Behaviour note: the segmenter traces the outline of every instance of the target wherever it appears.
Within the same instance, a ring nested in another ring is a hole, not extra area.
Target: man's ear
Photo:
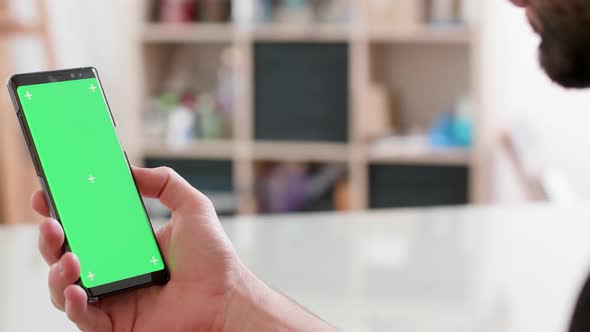
[[[527,7],[529,4],[529,0],[509,0],[515,5],[521,7]]]

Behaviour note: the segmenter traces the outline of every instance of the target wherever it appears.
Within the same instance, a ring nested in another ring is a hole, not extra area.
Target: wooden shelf
[[[150,23],[143,26],[142,41],[146,43],[181,43],[185,42],[192,43],[228,43],[233,41],[235,36],[235,30],[233,24],[223,23],[198,23],[176,24]]]
[[[277,142],[256,142],[253,146],[253,156],[255,160],[276,161],[309,162],[346,162],[349,157],[349,149],[347,144],[341,143],[299,143]]]
[[[239,31],[232,23],[193,23],[181,24],[149,23],[144,25],[141,38],[144,43],[230,43],[236,39]],[[284,41],[307,41],[342,42],[351,40],[353,36],[349,24],[260,24],[250,28],[244,26],[240,30],[242,35],[257,41],[279,42]],[[380,42],[454,44],[469,44],[472,39],[471,29],[465,26],[460,26],[444,28],[435,28],[427,26],[406,27],[384,26],[371,26],[366,28],[366,33],[361,35],[373,42]]]
[[[161,142],[155,142],[149,139],[144,139],[144,145],[143,154],[145,158],[168,158],[191,159],[232,159],[235,154],[235,146],[233,141],[195,141],[185,148],[177,149],[173,149]]]
[[[303,24],[299,25],[289,24],[262,24],[254,27],[252,31],[252,38],[258,41],[318,41],[337,42],[348,41],[350,37],[350,33],[348,24]]]
[[[408,147],[393,145],[390,147],[382,147],[377,148],[368,146],[368,158],[370,162],[377,163],[402,164],[415,164],[429,166],[445,165],[454,166],[470,166],[471,162],[471,153],[469,149],[455,148],[434,148],[426,146],[414,146]]]
[[[349,150],[347,144],[331,143],[299,143],[277,142],[257,142],[252,144],[241,143],[242,150],[249,151],[252,158],[256,160],[273,161],[310,162],[346,162],[349,157]],[[143,151],[144,158],[159,158],[204,159],[234,159],[238,154],[236,143],[232,141],[196,141],[184,148],[174,149],[169,147],[164,143],[158,142],[154,143],[153,140],[145,139],[145,145]]]
[[[413,43],[438,44],[462,44],[469,45],[473,39],[471,29],[466,26],[459,26],[443,28],[437,28],[426,26],[406,27],[397,27],[377,26],[367,28],[368,39],[373,42]]]

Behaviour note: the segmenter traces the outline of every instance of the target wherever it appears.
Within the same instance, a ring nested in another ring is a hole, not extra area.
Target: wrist
[[[256,314],[256,310],[259,305],[260,299],[260,286],[257,281],[257,279],[246,267],[242,266],[240,279],[236,284],[228,293],[222,302],[222,307],[214,322],[212,331],[218,332],[245,331],[244,326],[251,318],[251,316]]]
[[[213,330],[222,332],[251,331],[261,332],[268,331],[333,331],[334,329],[320,319],[305,310],[297,304],[269,287],[244,266],[241,280],[228,295],[225,300],[224,309],[216,321]]]

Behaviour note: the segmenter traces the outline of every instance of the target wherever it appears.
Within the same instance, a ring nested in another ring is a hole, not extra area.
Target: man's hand
[[[50,265],[49,278],[50,297],[54,305],[65,313],[82,331],[114,331],[250,331],[284,330],[319,331],[331,328],[290,301],[270,289],[243,266],[221,226],[210,201],[172,170],[168,168],[149,169],[133,168],[134,178],[143,197],[157,198],[173,212],[169,223],[157,232],[157,240],[171,272],[170,281],[164,286],[155,286],[105,298],[95,305],[88,305],[86,292],[75,284],[80,274],[80,264],[74,253],[63,253],[64,234],[60,224],[49,216],[49,209],[42,192],[37,192],[33,197],[33,208],[46,218],[40,226],[39,248],[46,262]]]

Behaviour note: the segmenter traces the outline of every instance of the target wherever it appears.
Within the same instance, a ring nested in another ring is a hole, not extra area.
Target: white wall
[[[58,58],[58,67],[94,66],[98,69],[112,109],[119,127],[119,132],[124,145],[132,144],[136,119],[132,112],[126,110],[134,107],[128,100],[132,90],[131,85],[136,80],[129,76],[136,72],[136,68],[131,68],[137,61],[136,55],[137,49],[136,37],[139,4],[133,0],[122,1],[118,0],[84,1],[74,0],[49,0],[49,11]]]
[[[537,139],[537,146],[541,152],[541,160],[545,167],[555,167],[568,177],[575,191],[583,197],[590,198],[590,96],[590,91],[567,91],[550,82],[545,76],[537,61],[538,38],[529,27],[522,10],[516,8],[507,1],[485,0],[483,9],[482,26],[481,92],[483,97],[484,137],[497,145],[497,136],[499,130],[516,122],[526,122]],[[497,202],[505,202],[507,197],[512,197],[505,181],[509,176],[504,169],[497,168],[492,171],[493,200]]]
[[[47,0],[50,28],[57,58],[56,68],[91,66],[98,68],[108,99],[119,127],[119,133],[125,146],[132,144],[137,122],[133,113],[126,111],[134,106],[129,102],[130,86],[135,83],[135,78],[130,76],[138,70],[134,67],[137,63],[137,45],[136,41],[139,15],[138,10],[140,0],[112,0],[90,1],[68,0]],[[14,53],[16,71],[34,71],[46,68],[40,46],[33,40],[28,38],[17,41]],[[33,0],[12,0],[12,9],[17,16],[30,21],[37,19]]]

